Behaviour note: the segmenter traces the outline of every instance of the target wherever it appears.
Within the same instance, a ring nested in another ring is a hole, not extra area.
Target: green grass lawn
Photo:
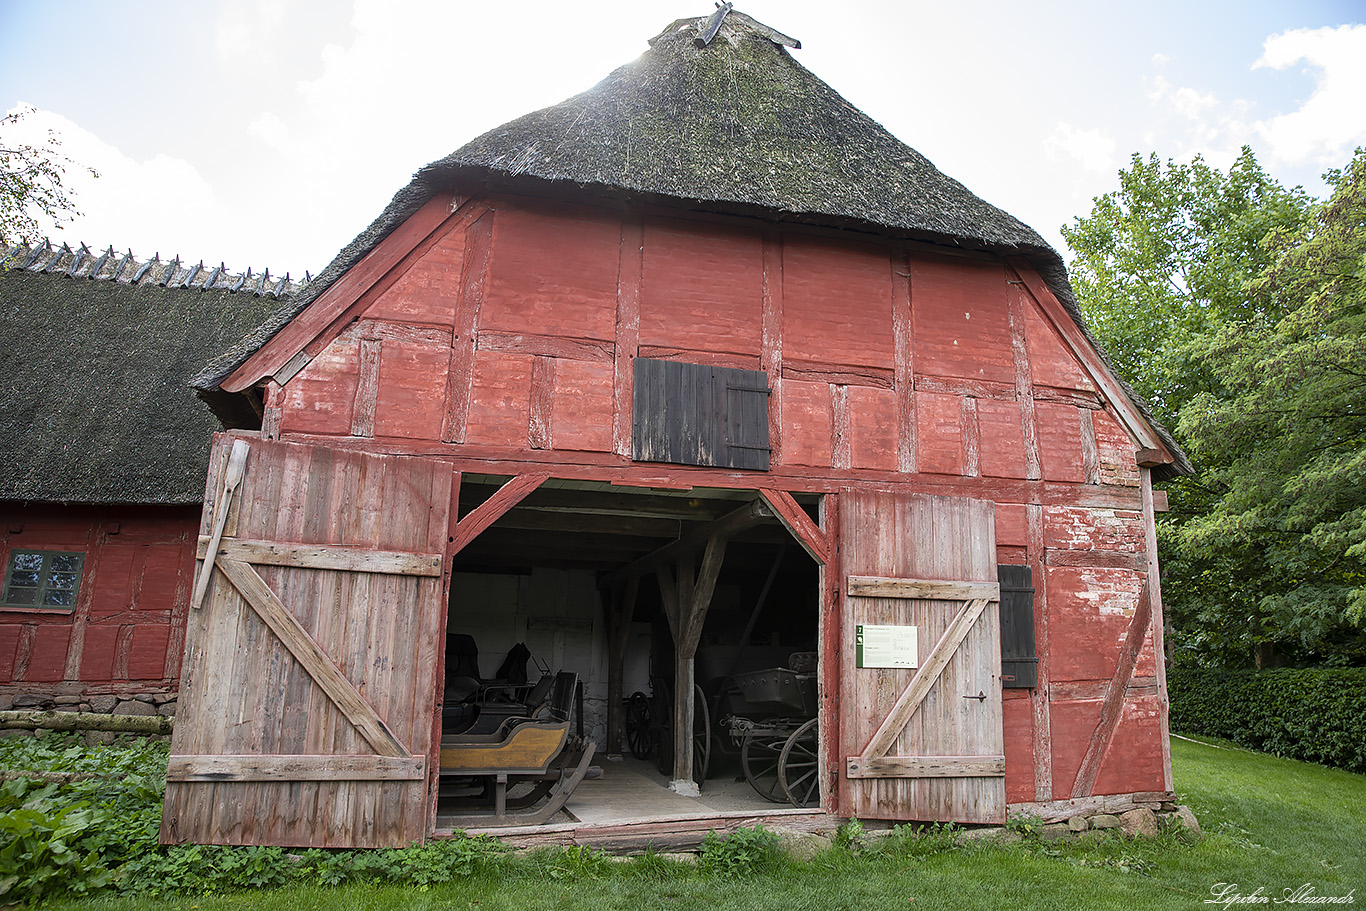
[[[464,880],[427,889],[379,887],[302,887],[172,899],[117,899],[49,904],[53,909],[161,909],[424,909],[641,911],[645,909],[734,909],[748,911],[1001,908],[1006,909],[1208,908],[1214,883],[1232,883],[1243,896],[1260,889],[1272,902],[1307,883],[1318,896],[1353,896],[1366,903],[1366,776],[1234,749],[1175,740],[1172,747],[1176,789],[1200,820],[1206,834],[1194,841],[1173,833],[1137,841],[1112,838],[1074,843],[1026,841],[1006,846],[973,844],[952,848],[947,838],[889,839],[858,851],[835,849],[806,864],[783,860],[754,875],[725,877],[652,856],[617,862],[600,856],[551,852],[496,863]]]

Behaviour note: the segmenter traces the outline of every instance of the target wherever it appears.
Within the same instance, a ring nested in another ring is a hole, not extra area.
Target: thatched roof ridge
[[[197,369],[291,301],[302,283],[178,262],[142,261],[128,254],[44,244],[0,247],[0,376],[5,377],[0,402],[0,500],[94,503],[190,504],[202,500],[211,434],[224,426],[188,384]]]
[[[1033,262],[1079,327],[1086,331],[1060,256],[1031,228],[972,193],[852,105],[794,59],[785,48],[800,44],[740,13],[729,12],[709,45],[697,40],[709,17],[677,20],[650,42],[650,49],[585,92],[497,127],[421,170],[364,232],[342,251],[296,302],[301,310],[440,190],[552,192],[565,188],[584,195],[862,231],[871,234],[1024,257]],[[262,328],[195,378],[198,387],[211,390],[275,334],[288,318]],[[1183,473],[1189,468],[1172,438],[1153,422],[1160,436],[1182,462],[1171,471]]]

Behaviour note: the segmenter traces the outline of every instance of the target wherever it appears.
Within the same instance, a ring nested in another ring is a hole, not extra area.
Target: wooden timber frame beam
[[[607,574],[600,580],[599,588],[615,587],[631,579],[654,573],[659,567],[675,561],[682,555],[690,554],[702,548],[713,538],[728,538],[775,516],[763,500],[757,499],[691,532],[624,567]]]
[[[622,752],[624,658],[639,588],[639,578],[635,577],[611,590],[606,613],[608,645],[608,720],[606,752],[608,756],[619,756]]]

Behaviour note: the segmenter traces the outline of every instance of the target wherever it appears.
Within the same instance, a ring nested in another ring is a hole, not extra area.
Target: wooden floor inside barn
[[[768,827],[780,826],[820,832],[835,825],[820,809],[798,809],[764,800],[737,771],[720,774],[705,781],[700,797],[685,797],[669,789],[667,778],[659,774],[652,763],[628,758],[616,761],[604,759],[594,764],[603,770],[601,776],[584,780],[558,815],[551,822],[538,826],[467,829],[468,834],[484,833],[499,836],[518,846],[587,844],[618,849],[653,847],[660,849],[696,846],[709,830],[728,831],[761,823]],[[438,815],[437,835],[448,835],[460,828],[459,816],[443,813]]]

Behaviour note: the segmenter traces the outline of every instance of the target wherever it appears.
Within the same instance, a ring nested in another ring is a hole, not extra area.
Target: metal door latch
[[[984,691],[979,691],[978,695],[964,694],[962,698],[970,699],[974,699],[980,701],[984,701],[986,698]]]

